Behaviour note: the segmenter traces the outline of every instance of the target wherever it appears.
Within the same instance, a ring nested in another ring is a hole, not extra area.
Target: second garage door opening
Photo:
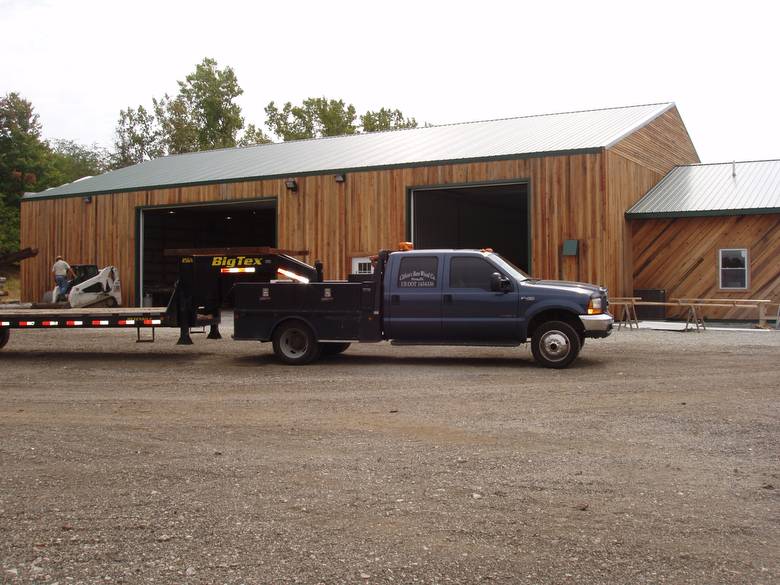
[[[468,248],[472,249],[491,248],[525,271],[530,271],[530,235],[528,183],[514,183],[497,185],[472,185],[452,188],[416,189],[411,190],[411,239],[417,249],[444,248]]]

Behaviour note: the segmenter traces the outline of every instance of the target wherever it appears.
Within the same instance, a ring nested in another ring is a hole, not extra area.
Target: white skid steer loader
[[[66,305],[72,308],[97,307],[114,307],[121,306],[121,288],[118,269],[112,265],[99,270],[96,265],[71,265],[75,278],[69,281],[67,289],[64,294],[55,286],[53,290],[45,292],[43,300],[44,303],[54,303]]]

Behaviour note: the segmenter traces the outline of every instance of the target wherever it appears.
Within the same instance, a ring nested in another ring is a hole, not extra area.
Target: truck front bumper
[[[606,337],[611,334],[614,320],[612,316],[608,313],[593,315],[580,315],[579,317],[585,329],[585,337]]]

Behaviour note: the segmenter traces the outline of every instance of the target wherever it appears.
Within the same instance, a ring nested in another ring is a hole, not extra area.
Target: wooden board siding
[[[657,173],[664,175],[675,165],[691,164],[700,162],[698,155],[676,107],[675,106],[642,128],[623,139],[608,150],[613,153],[621,156]]]
[[[769,299],[780,303],[780,214],[644,220],[632,220],[634,268],[634,288],[665,288],[667,298],[746,298]],[[747,291],[720,290],[718,275],[718,251],[722,248],[745,248],[749,250],[750,272],[750,285]],[[754,309],[709,309],[704,318],[739,319],[756,319],[757,314]]]
[[[625,218],[625,212],[638,201],[676,165],[691,164],[700,161],[676,106],[642,128],[622,140],[607,150],[605,158],[607,182],[607,223],[609,227],[604,237],[609,240],[608,248],[619,250],[615,260],[618,265],[620,294],[630,294],[632,290],[634,260],[631,243],[632,237],[630,224]]]
[[[114,264],[120,268],[126,305],[133,302],[136,282],[136,211],[138,207],[204,202],[222,202],[273,196],[278,199],[278,247],[293,249],[307,249],[312,252],[306,261],[324,260],[327,278],[343,278],[349,270],[352,257],[373,253],[382,248],[394,249],[406,236],[407,189],[411,187],[513,180],[530,182],[532,237],[532,272],[537,277],[577,279],[607,285],[614,294],[623,294],[622,274],[613,261],[623,243],[614,237],[604,238],[618,212],[607,210],[605,194],[606,184],[604,156],[599,153],[502,161],[445,165],[348,173],[346,183],[336,183],[332,175],[298,177],[299,189],[294,193],[287,190],[282,180],[252,181],[94,196],[90,204],[77,197],[24,202],[22,206],[22,245],[40,248],[40,256],[22,263],[22,293],[25,301],[38,300],[42,291],[51,287],[50,266],[56,253],[62,254],[72,263]],[[563,239],[578,239],[581,243],[580,257],[560,264],[560,252]]]

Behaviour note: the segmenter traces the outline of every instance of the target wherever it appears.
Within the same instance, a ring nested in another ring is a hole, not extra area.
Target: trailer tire
[[[538,326],[534,332],[532,338],[531,347],[534,358],[542,367],[560,369],[568,367],[576,358],[580,352],[581,346],[579,333],[570,325],[562,321],[549,321]]]
[[[312,362],[320,356],[320,346],[313,331],[306,323],[296,320],[283,322],[275,331],[273,337],[273,349],[278,358],[285,363],[292,365],[304,365]]]
[[[0,329],[0,349],[1,349],[8,343],[10,336],[10,329],[8,328],[4,328]]]
[[[332,356],[342,353],[348,349],[351,344],[347,342],[340,343],[336,342],[320,342],[321,353],[323,357]]]

